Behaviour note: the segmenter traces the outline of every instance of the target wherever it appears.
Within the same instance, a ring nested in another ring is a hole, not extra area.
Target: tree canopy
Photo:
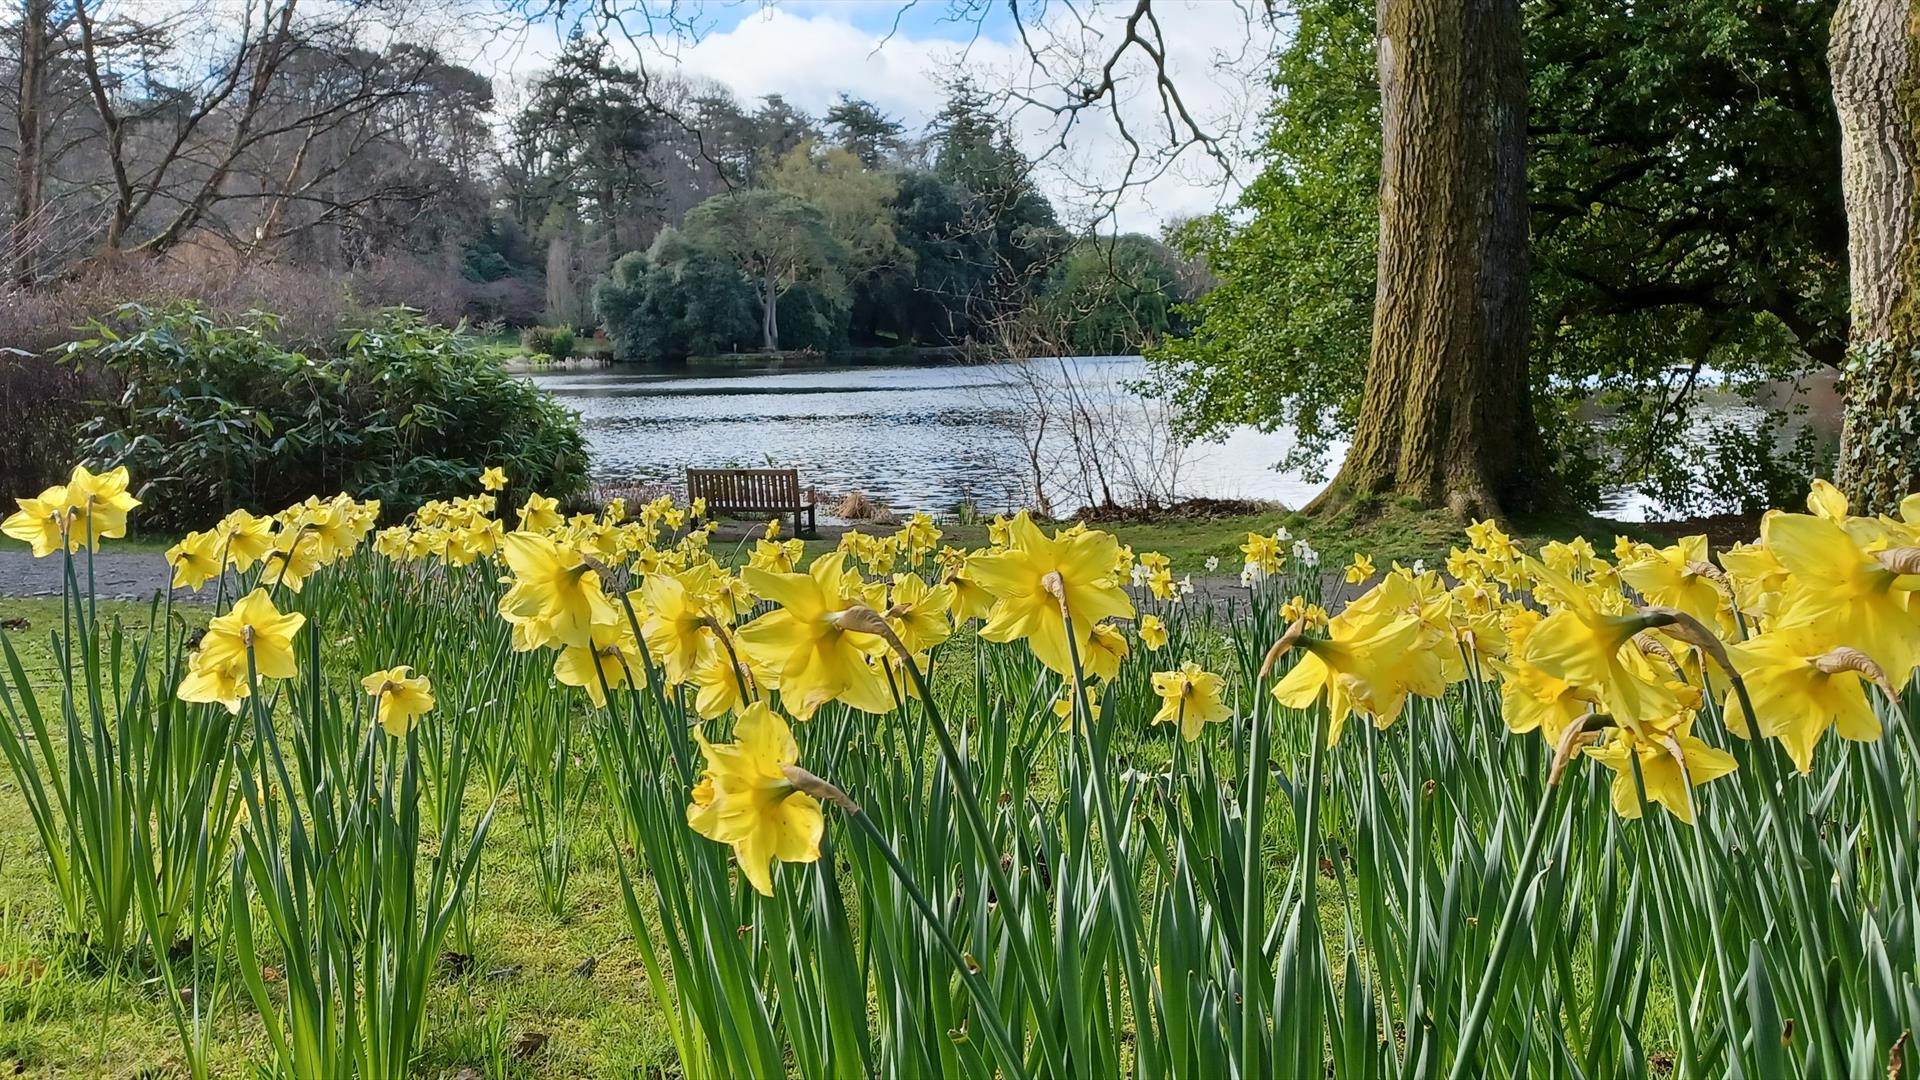
[[[1681,438],[1707,377],[1748,384],[1838,362],[1845,337],[1845,228],[1838,185],[1837,136],[1823,54],[1830,4],[1793,0],[1761,9],[1737,0],[1663,0],[1626,9],[1598,0],[1527,0],[1522,5],[1527,72],[1533,381],[1558,472],[1574,494],[1592,498],[1602,469],[1616,479],[1628,472],[1680,506],[1694,495],[1693,445]],[[1355,422],[1370,333],[1378,236],[1379,92],[1374,53],[1374,4],[1360,0],[1311,0],[1298,6],[1298,31],[1276,62],[1264,168],[1233,211],[1190,223],[1177,238],[1186,252],[1205,259],[1221,284],[1189,311],[1196,330],[1154,353],[1159,390],[1178,403],[1189,434],[1206,435],[1242,422],[1300,432],[1296,464],[1318,463]],[[1772,474],[1766,438],[1712,433],[1754,482]]]

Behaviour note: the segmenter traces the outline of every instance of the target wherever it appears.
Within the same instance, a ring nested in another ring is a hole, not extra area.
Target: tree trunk
[[[1322,513],[1383,496],[1400,496],[1467,516],[1496,516],[1549,503],[1551,487],[1532,406],[1528,364],[1528,227],[1525,176],[1526,85],[1517,0],[1378,0],[1377,61],[1382,94],[1382,164],[1377,294],[1367,378],[1353,443],[1341,472],[1309,508]]]
[[[22,14],[16,114],[17,149],[15,186],[9,242],[10,272],[13,280],[22,287],[31,286],[39,275],[39,217],[44,204],[45,180],[46,96],[48,80],[49,28],[52,12],[51,0],[25,0]]]
[[[1857,513],[1890,512],[1904,495],[1920,490],[1920,297],[1919,196],[1916,192],[1916,132],[1920,132],[1920,72],[1915,63],[1920,43],[1914,0],[1842,0],[1834,16],[1828,56],[1841,132],[1841,166],[1849,235],[1849,276],[1853,312],[1838,480]]]
[[[775,275],[769,270],[763,277],[763,335],[762,348],[768,352],[776,352],[779,347],[777,308],[778,294]]]

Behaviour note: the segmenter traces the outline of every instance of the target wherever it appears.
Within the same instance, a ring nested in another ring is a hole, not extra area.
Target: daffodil
[[[1308,653],[1272,689],[1280,703],[1296,709],[1307,709],[1324,696],[1329,709],[1328,743],[1337,744],[1348,716],[1357,713],[1372,717],[1377,726],[1386,727],[1399,717],[1410,692],[1437,698],[1445,693],[1445,682],[1423,625],[1411,616],[1380,615],[1370,619],[1348,619],[1351,609],[1329,622],[1330,638],[1301,638],[1296,645]]]
[[[1598,707],[1599,694],[1596,690],[1577,686],[1523,661],[1509,663],[1495,658],[1488,658],[1486,664],[1501,677],[1501,712],[1508,729],[1516,734],[1539,731],[1550,746],[1556,745],[1567,726]]]
[[[624,620],[617,623],[593,624],[590,629],[590,644],[561,646],[553,666],[554,679],[561,684],[585,689],[594,706],[604,708],[607,703],[605,690],[621,688],[632,683],[645,686],[645,666],[630,628]]]
[[[273,549],[263,558],[261,580],[270,586],[281,585],[296,593],[302,591],[306,579],[319,571],[323,565],[319,541],[307,531],[297,526],[283,525],[273,536]]]
[[[244,667],[224,666],[208,662],[202,653],[196,652],[189,659],[188,671],[175,692],[180,700],[194,703],[221,704],[232,713],[238,713],[241,704],[251,691],[249,676]]]
[[[1848,500],[1846,495],[1825,479],[1815,478],[1811,483],[1806,505],[1809,514],[1837,523],[1846,521],[1848,517]]]
[[[647,613],[642,626],[642,637],[669,684],[678,685],[689,677],[711,632],[708,628],[710,617],[703,599],[678,576],[663,571],[647,576],[640,589],[628,594],[637,607]]]
[[[1812,627],[1801,625],[1775,629],[1726,648],[1743,680],[1758,716],[1758,727],[1763,735],[1777,739],[1802,774],[1810,772],[1815,747],[1828,729],[1851,741],[1873,741],[1881,735],[1881,725],[1867,696],[1865,683],[1870,676],[1883,675],[1863,661],[1865,654],[1830,649]],[[1748,739],[1754,725],[1734,693],[1728,692],[1724,712],[1729,731]]]
[[[76,464],[65,487],[67,503],[73,514],[73,523],[69,531],[69,543],[97,550],[99,539],[124,537],[127,525],[127,514],[142,504],[128,493],[129,473],[124,465],[96,475]]]
[[[181,700],[192,702],[219,702],[236,712],[240,700],[249,694],[249,671],[264,679],[292,678],[298,673],[292,639],[306,622],[305,614],[278,612],[265,589],[255,589],[237,602],[228,612],[211,619],[198,649],[190,659],[189,674],[176,691]]]
[[[1575,686],[1598,692],[1609,713],[1623,726],[1633,730],[1677,712],[1678,704],[1671,691],[1658,683],[1638,650],[1625,648],[1649,623],[1641,614],[1613,615],[1603,611],[1584,586],[1535,563],[1531,568],[1544,585],[1550,586],[1558,607],[1527,635],[1523,660],[1548,674]]]
[[[1086,648],[1082,655],[1083,673],[1090,679],[1110,680],[1116,677],[1122,662],[1130,651],[1130,645],[1125,635],[1111,623],[1102,622],[1094,626]]]
[[[809,719],[820,706],[836,699],[865,712],[884,713],[894,706],[883,675],[866,661],[870,655],[885,648],[885,642],[871,634],[843,629],[838,617],[856,605],[852,597],[860,582],[845,573],[843,553],[834,552],[814,560],[807,573],[774,574],[749,567],[741,575],[755,593],[781,606],[740,628],[736,636],[739,648],[758,669],[769,674],[768,684],[780,691],[783,702],[797,718]]]
[[[745,877],[761,895],[772,896],[772,864],[776,861],[808,864],[818,859],[825,821],[818,800],[797,788],[784,769],[797,763],[799,749],[787,724],[764,703],[755,703],[738,716],[731,743],[712,744],[698,730],[694,735],[706,762],[706,771],[695,787],[687,814],[688,825],[706,838],[730,845]]]
[[[1678,543],[1662,549],[1647,548],[1645,556],[1620,564],[1619,576],[1653,604],[1683,611],[1708,627],[1717,627],[1724,634],[1734,629],[1729,599],[1714,581],[1715,570],[1708,562],[1708,545],[1705,535],[1683,537]]]
[[[947,584],[932,586],[916,574],[898,574],[893,577],[889,603],[884,613],[888,622],[909,652],[917,654],[924,652],[945,641],[952,634],[952,623],[949,613],[955,589]]]
[[[531,533],[544,533],[552,531],[561,525],[562,519],[558,511],[557,499],[546,497],[533,492],[518,511],[520,530]]]
[[[1244,557],[1242,580],[1249,584],[1262,580],[1278,572],[1283,562],[1280,537],[1250,531],[1246,537],[1246,542],[1239,547]]]
[[[690,675],[690,683],[695,689],[695,711],[701,718],[711,720],[738,710],[747,704],[746,692],[756,682],[749,666],[735,663],[722,642],[710,634]]]
[[[55,486],[46,489],[37,497],[16,499],[19,509],[0,523],[0,533],[29,544],[34,558],[44,557],[62,549],[68,542],[70,518],[65,486]]]
[[[509,533],[501,542],[502,553],[513,574],[511,585],[499,603],[499,613],[515,626],[515,649],[525,651],[545,645],[588,646],[590,627],[596,624],[612,624],[621,617],[602,591],[599,576],[577,553],[560,546],[547,537],[525,532]]]
[[[503,468],[496,466],[492,466],[485,469],[480,476],[480,483],[483,489],[490,492],[496,492],[504,489],[508,484],[508,478]]]
[[[1157,615],[1147,614],[1140,618],[1137,628],[1143,645],[1148,652],[1156,652],[1167,645],[1169,638],[1168,628]]]
[[[210,579],[221,574],[224,565],[219,548],[221,539],[217,532],[190,532],[181,541],[167,550],[164,557],[173,568],[172,587],[198,590]]]
[[[426,676],[413,676],[410,665],[402,665],[376,672],[363,678],[362,685],[365,692],[376,699],[376,720],[388,735],[396,738],[403,737],[417,724],[419,718],[433,709],[435,702],[431,682]]]
[[[1047,667],[1065,676],[1073,673],[1066,621],[1070,615],[1075,639],[1070,645],[1084,654],[1095,624],[1106,618],[1132,618],[1133,605],[1112,574],[1118,542],[1109,534],[1093,530],[1046,538],[1024,512],[1008,523],[1008,545],[1004,551],[973,556],[968,562],[967,573],[997,600],[980,637],[995,642],[1026,640],[1037,658]]]
[[[1896,685],[1904,683],[1920,660],[1920,612],[1915,611],[1915,579],[1886,568],[1839,523],[1825,517],[1777,513],[1762,519],[1762,541],[1791,576],[1779,606],[1776,624],[1812,627],[1828,645],[1855,647],[1874,659]]]
[[[1231,708],[1223,701],[1224,679],[1217,674],[1205,671],[1192,661],[1184,661],[1179,669],[1152,674],[1152,688],[1161,701],[1161,707],[1152,719],[1153,724],[1178,723],[1183,739],[1188,742],[1196,740],[1205,724],[1223,721],[1231,715]]]
[[[1345,570],[1344,579],[1349,584],[1359,584],[1371,578],[1376,572],[1374,563],[1371,557],[1363,553],[1356,552]]]
[[[227,514],[212,530],[220,536],[223,557],[239,572],[245,573],[257,562],[263,560],[273,549],[274,523],[271,517],[256,516],[243,509],[237,509]]]
[[[1646,798],[1658,804],[1684,823],[1693,824],[1691,789],[1733,772],[1737,764],[1730,754],[1710,746],[1691,734],[1692,719],[1686,718],[1664,726],[1649,726],[1639,733],[1625,728],[1615,728],[1605,744],[1585,749],[1585,755],[1616,772],[1610,791],[1613,808],[1623,818],[1636,819],[1641,816],[1640,786],[1644,786]],[[1640,780],[1636,783],[1633,762],[1638,759]]]

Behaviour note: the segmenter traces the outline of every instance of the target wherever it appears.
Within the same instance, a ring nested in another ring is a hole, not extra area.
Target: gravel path
[[[101,599],[148,599],[156,592],[165,592],[171,580],[171,571],[160,552],[124,552],[102,551],[93,555],[93,572],[96,594]],[[0,597],[58,596],[62,594],[66,562],[56,555],[36,560],[24,547],[9,542],[0,552]],[[75,568],[84,589],[87,570],[84,554],[76,558]]]

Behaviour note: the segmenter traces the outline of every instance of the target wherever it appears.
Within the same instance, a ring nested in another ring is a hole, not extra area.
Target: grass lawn
[[[490,1079],[653,1075],[675,1062],[670,1038],[642,982],[643,972],[623,913],[603,799],[587,797],[575,827],[575,860],[563,914],[552,913],[545,902],[512,787],[502,793],[476,888],[478,900],[470,969],[463,977],[448,973],[435,984],[421,1077],[453,1077],[471,1067]],[[66,930],[40,852],[40,839],[10,772],[0,771],[0,1074],[45,1077],[169,1077],[183,1074],[169,1011],[154,989],[125,975],[110,979]],[[61,600],[0,598],[0,621],[44,707],[57,703],[57,676],[48,636],[61,626]],[[241,1076],[262,1053],[264,1034],[251,1002],[224,1003],[214,1075]],[[98,611],[103,624],[117,618],[130,630],[144,629],[151,611],[146,604],[102,601]],[[510,1045],[533,1032],[547,1037],[540,1051],[515,1060]],[[175,613],[189,627],[203,625],[212,612],[203,606],[176,606]],[[476,815],[488,796],[478,781],[472,796]],[[592,957],[589,975],[579,970]]]

